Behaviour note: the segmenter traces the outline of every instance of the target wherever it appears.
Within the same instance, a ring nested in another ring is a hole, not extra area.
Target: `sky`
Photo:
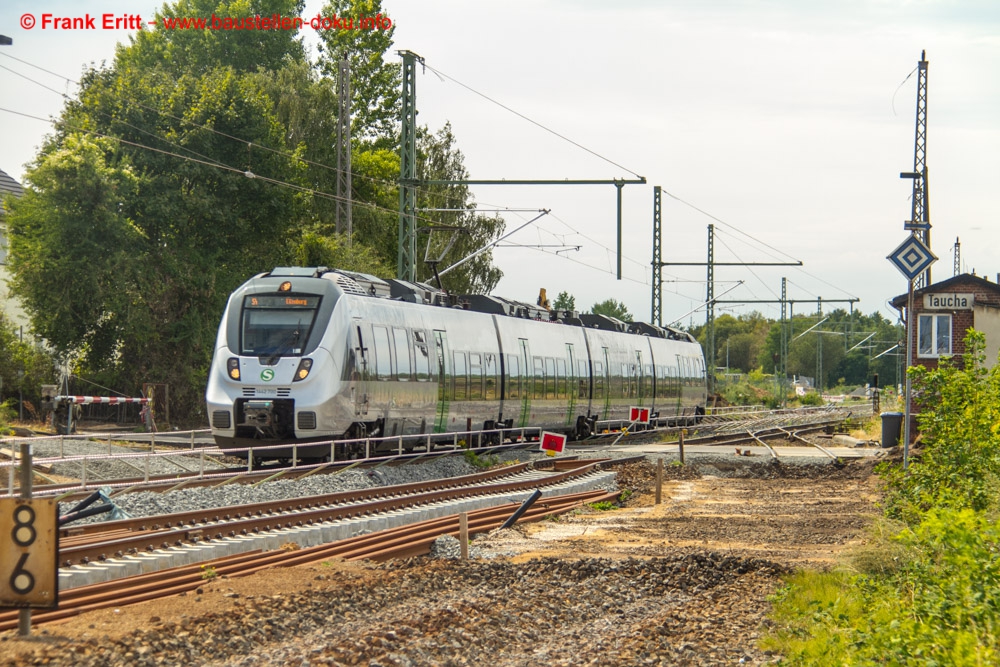
[[[474,186],[472,190],[482,209],[519,209],[502,214],[510,231],[547,209],[551,212],[504,241],[493,257],[505,275],[494,293],[532,303],[543,287],[551,298],[566,290],[581,311],[611,297],[625,304],[636,319],[651,319],[653,185],[663,188],[663,262],[706,262],[708,225],[714,223],[716,262],[804,262],[802,267],[716,267],[715,295],[722,300],[778,300],[783,276],[796,313],[815,312],[819,296],[825,309],[850,306],[834,300],[860,299],[854,310],[897,318],[887,300],[906,291],[906,280],[885,257],[908,237],[902,225],[910,216],[912,182],[898,175],[913,168],[917,65],[923,49],[929,62],[927,157],[932,250],[940,259],[932,268],[934,282],[953,276],[953,245],[961,239],[961,269],[996,281],[1000,275],[998,207],[991,199],[1000,189],[1000,6],[993,0],[752,1],[534,1],[382,0],[395,28],[395,47],[420,54],[428,67],[417,72],[418,121],[435,131],[450,121],[472,179],[646,179],[646,184],[623,187],[623,280],[616,280],[616,196],[614,186]],[[7,54],[76,80],[85,66],[113,60],[115,44],[129,39],[129,29],[59,32],[41,28],[42,13],[64,16],[138,14],[148,21],[160,3],[137,1],[8,0],[0,10],[0,33],[13,38],[12,46],[0,46],[0,64],[72,96],[76,87],[1,55]],[[704,323],[705,266],[666,266],[663,271],[663,323]],[[0,167],[19,180],[51,126],[1,111]],[[63,98],[0,68],[0,107],[43,117],[57,117]],[[777,319],[779,304],[718,304],[716,314],[756,311]],[[303,17],[319,14],[323,0],[308,0]],[[30,31],[19,23],[26,12],[37,18]],[[315,37],[308,28],[303,37],[315,56]]]

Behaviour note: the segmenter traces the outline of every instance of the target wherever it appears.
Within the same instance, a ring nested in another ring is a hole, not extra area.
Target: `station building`
[[[986,364],[989,369],[997,363],[1000,352],[1000,285],[973,274],[961,274],[914,291],[913,331],[906,331],[912,343],[912,357],[907,360],[907,366],[919,365],[936,370],[941,359],[951,356],[959,357],[965,353],[964,339],[968,330],[973,328],[984,333]],[[893,298],[891,303],[901,314],[904,323],[908,322],[906,310],[907,293]]]

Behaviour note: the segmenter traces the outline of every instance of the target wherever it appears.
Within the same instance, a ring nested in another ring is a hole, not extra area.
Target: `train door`
[[[603,383],[605,388],[603,406],[603,419],[610,419],[611,415],[612,373],[610,362],[609,347],[602,347],[604,363],[603,374],[604,372]]]
[[[434,428],[434,433],[442,433],[446,431],[449,406],[451,375],[448,360],[447,337],[446,332],[441,330],[434,330],[438,383],[438,397]]]
[[[637,405],[643,408],[644,404],[645,392],[643,372],[643,362],[641,350],[636,350],[634,364],[632,370],[633,377],[632,380],[633,392],[632,396],[637,399]]]
[[[568,399],[565,424],[568,428],[575,423],[576,415],[577,396],[578,394],[575,375],[577,362],[573,343],[566,343],[568,363],[566,369],[566,377],[559,380],[565,383],[567,398]]]
[[[360,319],[355,319],[352,328],[352,344],[353,366],[350,379],[356,416],[364,418],[368,414],[370,382],[369,350],[367,346],[366,336],[363,331],[364,325]]]
[[[534,381],[528,340],[523,338],[519,338],[520,365],[522,370],[521,385],[521,413],[518,426],[522,428],[527,427],[530,422],[531,396],[534,389]]]

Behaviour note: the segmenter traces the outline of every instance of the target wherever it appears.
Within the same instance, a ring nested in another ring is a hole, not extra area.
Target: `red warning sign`
[[[566,435],[548,432],[542,432],[540,439],[540,451],[555,453],[562,453],[564,449],[567,439]]]
[[[629,420],[634,423],[641,423],[645,424],[649,422],[650,416],[650,412],[649,408],[635,407],[630,407],[630,413]]]

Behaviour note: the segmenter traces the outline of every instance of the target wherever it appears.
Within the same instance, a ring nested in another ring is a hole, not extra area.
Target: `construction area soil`
[[[875,510],[878,484],[870,463],[785,465],[738,459],[709,466],[666,466],[661,504],[654,504],[655,467],[649,462],[629,464],[619,471],[619,487],[633,490],[621,508],[604,511],[592,509],[475,538],[470,561],[427,557],[387,563],[339,562],[270,571],[243,578],[209,579],[196,593],[120,608],[91,612],[67,622],[36,628],[28,641],[8,632],[0,636],[0,665],[347,665],[388,666],[671,665],[767,664],[779,659],[756,646],[767,625],[768,599],[782,584],[781,576],[795,568],[830,568],[860,539]]]

